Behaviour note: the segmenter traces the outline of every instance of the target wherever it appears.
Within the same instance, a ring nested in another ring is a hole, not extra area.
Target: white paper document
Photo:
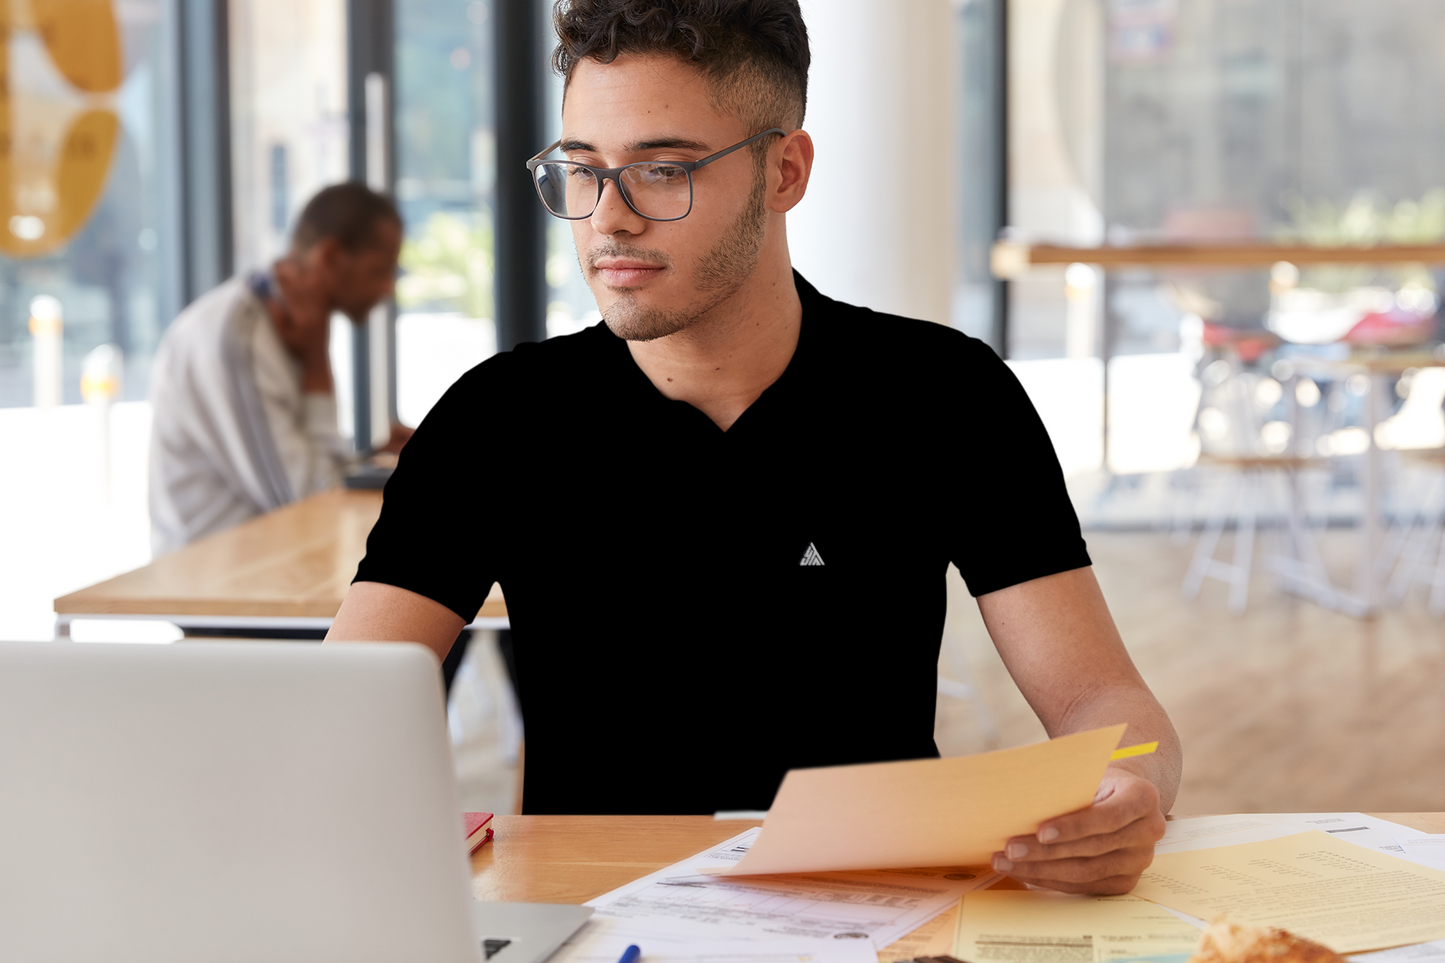
[[[1410,852],[1399,841],[1402,834],[1416,839],[1427,835],[1396,823],[1359,813],[1307,813],[1303,814],[1245,814],[1199,817],[1171,820],[1167,823],[1164,837],[1155,846],[1156,855],[1205,849],[1254,842],[1261,842],[1316,829],[1359,846],[1439,868],[1431,859],[1445,859],[1445,845],[1439,847],[1439,857],[1429,857],[1428,853]]]
[[[1197,817],[1171,820],[1167,822],[1164,837],[1155,844],[1155,854],[1184,852],[1273,839],[1303,831],[1305,827],[1294,826],[1274,821],[1270,817],[1251,814]]]
[[[1445,963],[1445,940],[1404,946],[1381,951],[1350,955],[1345,958],[1353,963]]]
[[[1310,814],[1268,814],[1258,817],[1324,831],[1338,838],[1363,847],[1406,859],[1417,864],[1439,869],[1445,856],[1445,847],[1438,858],[1402,845],[1399,837],[1424,838],[1431,835],[1394,822],[1360,813],[1314,813]]]
[[[1393,838],[1401,847],[1407,858],[1435,868],[1445,869],[1445,834],[1424,834],[1416,832],[1411,834],[1396,833]]]
[[[861,938],[871,947],[883,948],[952,907],[964,893],[992,884],[1000,876],[987,867],[967,867],[815,873],[780,876],[719,877],[702,873],[701,868],[740,860],[761,831],[754,827],[698,855],[633,882],[589,902],[599,917],[623,918],[637,922],[667,920],[684,922],[696,933],[710,932],[714,938],[766,939],[801,937],[845,942]]]
[[[673,920],[639,920],[593,917],[549,959],[549,963],[616,963],[629,945],[638,945],[645,963],[877,963],[878,956],[870,939],[830,940],[785,938],[751,939],[728,938]]]

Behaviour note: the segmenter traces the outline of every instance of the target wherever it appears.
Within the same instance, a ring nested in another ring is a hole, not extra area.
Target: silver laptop
[[[0,960],[250,963],[258,960],[477,963],[485,958],[473,902],[437,662],[428,650],[410,645],[325,646],[289,643],[201,643],[166,646],[0,642]],[[554,907],[571,921],[539,935],[489,946],[494,963],[529,963],[532,948],[563,941],[585,918],[586,908]]]

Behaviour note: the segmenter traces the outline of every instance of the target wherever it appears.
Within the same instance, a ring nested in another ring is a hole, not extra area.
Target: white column
[[[883,4],[875,0],[801,0],[813,52],[805,127],[815,141],[817,153],[808,193],[787,219],[793,265],[825,295],[885,312],[948,323],[954,256],[955,183],[959,175],[954,149],[956,67],[953,12],[950,0],[912,0]]]

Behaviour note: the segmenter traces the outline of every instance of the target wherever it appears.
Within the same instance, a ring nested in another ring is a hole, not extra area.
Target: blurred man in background
[[[157,555],[336,484],[349,453],[338,433],[336,399],[329,354],[330,317],[339,311],[359,325],[378,302],[392,294],[403,232],[401,219],[392,201],[360,184],[347,183],[325,188],[308,202],[297,221],[288,254],[266,270],[234,277],[190,304],[173,322],[162,339],[152,370],[150,396],[154,414],[149,472],[149,501],[153,550]],[[399,450],[411,431],[396,424],[386,450]]]

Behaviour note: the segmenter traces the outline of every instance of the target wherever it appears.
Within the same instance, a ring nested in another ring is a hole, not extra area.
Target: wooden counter
[[[77,617],[144,617],[204,625],[325,627],[336,614],[365,551],[365,541],[381,510],[381,492],[334,489],[302,500],[213,535],[157,559],[146,566],[54,600],[60,626]],[[500,627],[507,614],[500,590],[495,587],[478,614],[482,627]]]

